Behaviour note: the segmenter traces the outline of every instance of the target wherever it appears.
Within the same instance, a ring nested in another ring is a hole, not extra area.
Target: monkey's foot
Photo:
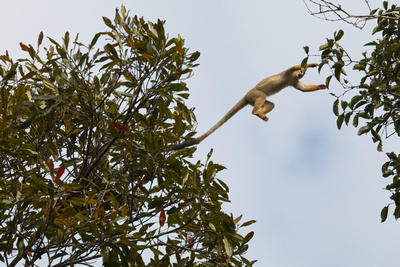
[[[318,89],[321,89],[319,90],[324,89],[325,89],[328,87],[324,84],[320,84],[319,86],[318,84]]]
[[[266,122],[270,119],[264,114],[262,113],[255,113],[255,115],[256,115]]]

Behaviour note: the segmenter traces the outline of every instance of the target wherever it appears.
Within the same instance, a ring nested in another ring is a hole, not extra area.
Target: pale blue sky
[[[258,222],[246,229],[256,231],[246,258],[260,260],[256,266],[300,267],[319,266],[361,266],[365,267],[384,266],[397,266],[398,241],[400,237],[399,224],[391,216],[385,224],[380,224],[380,209],[389,202],[387,191],[381,190],[388,182],[381,178],[380,167],[386,160],[384,153],[377,153],[369,137],[358,137],[354,128],[336,129],[336,119],[332,112],[333,97],[328,92],[340,94],[344,90],[334,83],[330,90],[305,94],[289,87],[271,99],[277,106],[269,115],[270,120],[266,123],[250,114],[251,109],[246,107],[225,125],[199,145],[196,159],[204,160],[210,148],[214,149],[213,160],[228,168],[218,176],[230,186],[231,203],[224,209],[236,216],[243,214],[244,221],[254,219]],[[96,32],[106,30],[101,16],[114,17],[115,9],[123,3],[132,15],[144,16],[146,20],[166,20],[166,31],[171,37],[181,34],[192,51],[200,51],[199,67],[195,69],[195,76],[188,81],[191,96],[187,104],[194,107],[199,124],[197,129],[200,134],[207,130],[217,121],[250,89],[262,79],[301,62],[304,57],[303,46],[310,45],[310,54],[315,55],[326,37],[332,37],[335,30],[344,29],[345,33],[342,43],[357,59],[365,49],[362,45],[370,40],[370,30],[374,22],[361,31],[343,23],[324,22],[309,15],[302,0],[235,1],[139,0],[123,1],[54,1],[21,1],[4,1],[0,10],[1,33],[0,38],[0,53],[8,50],[13,58],[23,55],[18,42],[35,44],[40,31],[56,40],[61,40],[66,30],[73,36],[79,32],[81,41],[88,43]],[[302,81],[309,84],[319,84],[324,82],[328,72],[319,75],[315,69],[310,69]],[[342,5],[360,14],[368,12],[363,0],[343,1]],[[370,0],[371,6],[380,7],[382,1]],[[318,56],[308,62],[318,62]]]

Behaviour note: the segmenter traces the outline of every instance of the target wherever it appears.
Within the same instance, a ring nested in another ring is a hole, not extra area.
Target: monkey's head
[[[300,80],[304,75],[305,74],[304,71],[300,70],[299,69],[297,75]]]

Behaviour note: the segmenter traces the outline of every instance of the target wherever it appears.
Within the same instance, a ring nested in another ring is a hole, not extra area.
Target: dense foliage
[[[378,144],[377,150],[382,151],[384,138],[400,136],[400,7],[393,5],[389,6],[388,2],[384,1],[382,9],[373,9],[369,15],[361,16],[353,16],[357,19],[376,20],[377,26],[373,29],[372,36],[381,35],[377,39],[366,44],[371,52],[364,52],[360,61],[353,60],[343,47],[339,43],[345,33],[341,30],[335,33],[334,38],[327,39],[327,43],[321,46],[322,60],[321,68],[325,65],[329,65],[332,70],[332,75],[328,77],[326,82],[329,86],[332,77],[336,78],[346,90],[344,94],[338,97],[334,103],[333,110],[337,118],[337,125],[339,130],[344,122],[347,126],[350,123],[359,128],[358,135],[370,133],[373,141]],[[391,192],[391,198],[395,204],[394,215],[396,219],[400,218],[400,155],[395,152],[386,153],[389,159],[382,167],[383,176],[392,179],[391,183],[386,186],[387,190]],[[345,69],[350,66],[363,74],[358,85],[354,85],[344,77],[346,73]],[[342,10],[332,8],[331,2],[321,1],[326,5],[331,5],[330,12],[349,14]],[[389,204],[381,212],[381,220],[386,221],[389,209]],[[329,10],[322,10],[321,13],[329,12]],[[346,17],[351,18],[351,14]]]
[[[123,6],[113,21],[104,17],[108,31],[97,33],[89,45],[84,45],[76,39],[71,42],[67,31],[61,44],[48,37],[49,46],[43,49],[43,32],[39,35],[37,47],[21,43],[21,49],[27,52],[27,59],[12,60],[7,52],[0,57],[0,261],[7,266],[14,266],[21,263],[27,266],[72,266],[76,264],[91,264],[99,258],[105,266],[236,266],[253,264],[242,256],[248,248],[247,242],[254,236],[252,232],[243,237],[238,232],[239,228],[251,224],[254,220],[239,225],[240,217],[236,218],[223,212],[222,203],[228,201],[228,186],[215,175],[225,168],[211,161],[211,151],[205,163],[190,161],[194,148],[172,153],[169,149],[191,130],[195,118],[193,112],[185,106],[184,101],[188,96],[188,89],[183,80],[190,77],[199,52],[189,53],[181,36],[169,40],[164,31],[164,22],[151,23],[135,16],[130,17]]]

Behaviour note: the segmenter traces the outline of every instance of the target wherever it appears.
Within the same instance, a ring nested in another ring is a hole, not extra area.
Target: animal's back
[[[282,76],[286,74],[280,73],[266,78],[257,84],[253,89],[259,90],[263,92],[265,94],[269,96],[277,93],[283,89],[284,88],[290,85],[290,79],[283,79]]]

